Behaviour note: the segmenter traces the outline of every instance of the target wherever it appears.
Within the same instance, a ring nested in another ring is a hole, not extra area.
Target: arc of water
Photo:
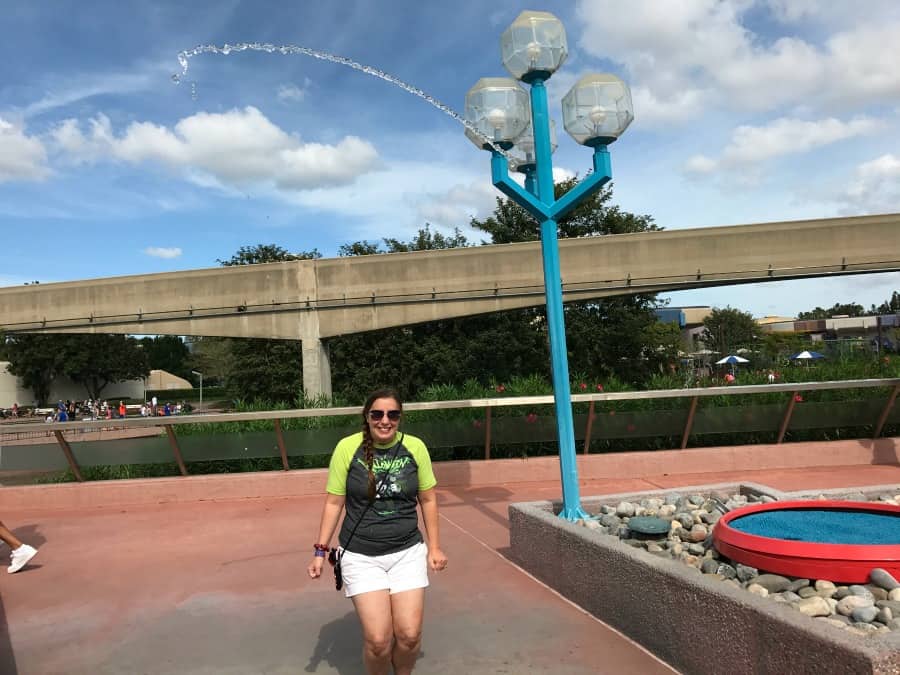
[[[190,59],[201,54],[210,53],[228,55],[234,52],[257,51],[287,55],[299,54],[349,67],[363,73],[386,81],[426,101],[470,130],[492,148],[514,161],[513,157],[497,146],[477,128],[458,113],[448,106],[419,88],[374,67],[365,65],[351,59],[326,52],[296,45],[276,45],[269,43],[226,43],[220,47],[212,44],[202,45],[181,52],[176,56],[182,69],[181,75],[175,74],[171,77],[175,83],[179,83],[187,73]]]

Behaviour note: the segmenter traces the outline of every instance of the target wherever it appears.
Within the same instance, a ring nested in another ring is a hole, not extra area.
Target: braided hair
[[[366,400],[362,412],[362,424],[364,459],[368,472],[368,497],[370,502],[374,501],[375,497],[375,477],[373,469],[374,461],[374,443],[369,426],[368,419],[369,411],[376,400],[384,398],[390,398],[397,402],[398,408],[402,410],[402,401],[397,391],[391,388],[381,388],[371,393]]]

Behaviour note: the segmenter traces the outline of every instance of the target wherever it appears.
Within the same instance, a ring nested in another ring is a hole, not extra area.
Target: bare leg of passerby
[[[9,545],[11,549],[16,549],[22,546],[22,542],[16,538],[10,530],[0,521],[0,539],[8,545]]]

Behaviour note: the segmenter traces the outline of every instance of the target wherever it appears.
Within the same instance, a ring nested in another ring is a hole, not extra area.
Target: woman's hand
[[[308,566],[307,570],[310,578],[315,579],[320,578],[326,558],[321,556],[315,556]]]
[[[448,561],[446,556],[440,548],[429,548],[428,553],[428,559],[431,570],[436,571],[442,571],[447,567]]]

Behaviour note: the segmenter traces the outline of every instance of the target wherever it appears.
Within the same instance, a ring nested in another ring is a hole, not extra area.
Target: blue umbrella
[[[806,350],[788,357],[792,360],[812,360],[825,358],[825,355],[815,351],[810,351]]]
[[[734,367],[736,364],[749,363],[748,359],[738,356],[734,355],[731,355],[724,357],[716,362],[717,365],[726,364],[731,364],[731,370],[733,376],[735,371]]]
[[[736,364],[747,363],[750,361],[747,359],[739,356],[733,355],[729,355],[717,361],[716,364]]]

